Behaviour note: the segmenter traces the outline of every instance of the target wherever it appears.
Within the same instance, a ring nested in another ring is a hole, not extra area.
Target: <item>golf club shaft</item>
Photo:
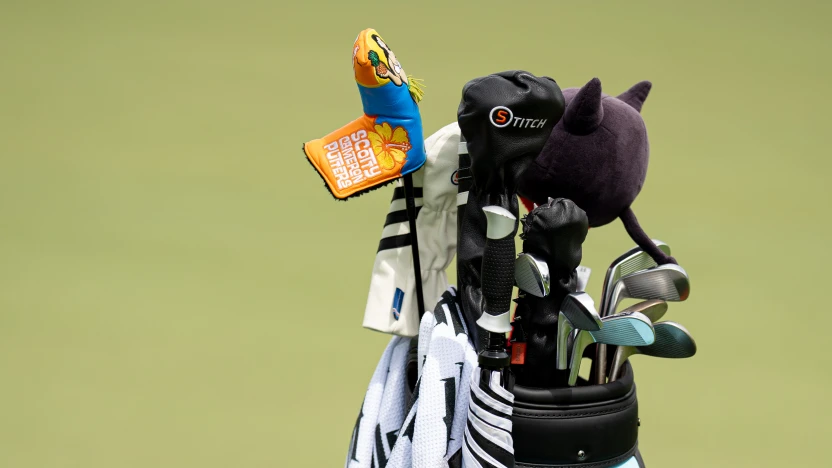
[[[610,383],[616,380],[620,377],[620,373],[624,363],[633,353],[634,355],[635,347],[620,346],[616,349],[610,369]]]
[[[569,358],[568,349],[568,338],[573,329],[572,325],[562,312],[559,311],[556,349],[556,368],[559,370],[566,370],[568,367]]]
[[[607,349],[607,345],[599,343],[596,346],[595,358],[591,367],[590,382],[600,385],[606,383]],[[600,311],[601,318],[614,314],[616,305],[611,304],[610,297],[605,294],[603,295],[608,299]]]
[[[602,318],[608,315],[608,308],[609,296],[611,293],[611,278],[615,265],[611,265],[607,271],[605,277],[602,287],[601,299],[599,313]],[[600,364],[605,364],[605,362],[601,363],[602,355],[605,356],[606,350],[606,345],[599,345],[596,346],[596,352],[591,369],[590,376],[590,382],[594,382],[598,383],[599,375],[600,374],[598,370]]]
[[[568,386],[576,386],[585,348],[594,341],[589,333],[581,330],[573,330],[574,337],[570,361],[570,372],[568,380]]]

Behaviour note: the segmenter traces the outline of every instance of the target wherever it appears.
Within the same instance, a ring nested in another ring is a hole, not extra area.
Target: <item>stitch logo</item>
[[[459,185],[459,179],[458,170],[455,170],[451,176],[451,178],[450,178],[453,185]]]
[[[535,119],[519,117],[515,117],[513,113],[508,107],[502,106],[496,106],[490,111],[489,118],[491,124],[498,128],[504,128],[510,126],[520,128],[543,128],[547,120],[548,119]]]

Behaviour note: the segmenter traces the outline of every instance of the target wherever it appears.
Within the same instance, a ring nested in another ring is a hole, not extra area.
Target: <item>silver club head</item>
[[[640,247],[636,246],[615,259],[611,264],[608,270],[602,287],[601,310],[602,316],[609,315],[615,311],[609,307],[609,302],[614,287],[616,283],[620,278],[641,270],[656,267],[656,263],[650,255],[643,251]],[[670,246],[659,240],[653,239],[654,244],[667,255],[671,255],[671,251]]]
[[[690,292],[690,285],[689,278],[686,272],[681,266],[673,264],[666,264],[646,270],[639,271],[623,277],[616,284],[610,297],[609,310],[613,312],[623,298],[645,299],[656,299],[668,302],[679,302],[687,299]]]
[[[622,313],[602,318],[602,326],[598,331],[575,330],[572,351],[568,384],[572,387],[576,384],[582,358],[586,347],[593,343],[621,346],[649,346],[655,341],[655,330],[649,318],[638,312],[622,312]]]
[[[548,295],[550,291],[550,277],[548,265],[545,261],[532,254],[526,253],[520,253],[515,261],[514,270],[515,284],[520,290],[538,297],[544,297]]]
[[[668,309],[668,305],[666,301],[656,299],[652,299],[635,304],[623,310],[622,312],[640,312],[649,318],[654,324],[660,320],[666,313]]]
[[[632,355],[641,354],[661,358],[679,359],[693,357],[697,350],[696,344],[690,332],[678,323],[668,321],[654,324],[656,339],[652,345],[644,346],[621,346],[617,348],[612,364],[610,381],[618,380],[624,362]]]
[[[561,305],[561,309],[558,315],[558,322],[556,352],[557,369],[564,370],[568,368],[568,348],[567,341],[572,330],[576,329],[592,331],[599,330],[602,325],[601,317],[595,309],[594,302],[589,294],[582,292],[568,294],[564,299]]]

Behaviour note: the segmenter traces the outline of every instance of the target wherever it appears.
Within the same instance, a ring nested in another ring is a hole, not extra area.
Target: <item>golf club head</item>
[[[585,292],[569,293],[564,299],[561,305],[561,310],[572,323],[575,328],[592,331],[599,330],[602,326],[602,320],[595,308],[594,302],[589,294]]]
[[[515,285],[521,290],[537,297],[544,297],[548,295],[550,291],[550,277],[548,265],[545,261],[532,254],[526,253],[520,253],[515,262],[514,269]]]
[[[649,318],[654,324],[660,320],[666,313],[668,309],[668,305],[666,301],[655,299],[651,300],[647,300],[631,306],[623,310],[622,312],[640,312]]]
[[[602,318],[602,327],[598,330],[588,332],[593,338],[595,342],[603,344],[619,346],[648,346],[654,343],[656,336],[653,325],[649,318],[643,314],[638,312],[624,312],[617,314]]]
[[[654,328],[656,336],[655,342],[651,345],[638,347],[638,353],[649,356],[661,358],[678,359],[688,358],[694,356],[697,350],[696,343],[689,331],[681,325],[675,322],[666,321],[655,324]]]
[[[590,344],[595,343],[620,346],[646,346],[652,344],[655,340],[655,332],[651,321],[644,315],[638,312],[626,312],[602,318],[602,325],[600,329],[595,331],[575,330],[576,335],[573,344],[568,384],[572,387],[576,384],[584,349]]]
[[[697,350],[696,344],[690,332],[681,325],[675,322],[666,321],[654,324],[656,338],[652,345],[642,346],[622,346],[617,349],[612,363],[610,381],[618,380],[624,362],[632,355],[641,354],[660,358],[679,359],[693,357]]]
[[[567,295],[562,302],[561,309],[558,316],[558,324],[556,354],[556,365],[559,370],[564,370],[568,367],[567,342],[569,334],[573,329],[588,330],[599,330],[602,325],[601,318],[595,309],[593,300],[590,295],[584,292],[578,292]]]
[[[604,281],[602,292],[600,313],[602,317],[615,313],[616,304],[611,305],[612,294],[620,278],[637,271],[657,266],[653,258],[639,247],[635,246],[620,256],[612,262]],[[592,373],[597,384],[602,384],[605,380],[605,371],[607,363],[607,352],[606,345],[600,344],[596,351],[596,358],[593,362],[593,369]],[[668,256],[672,253],[669,245],[660,240],[652,239],[653,243]]]
[[[687,273],[681,266],[674,264],[666,264],[652,268],[635,272],[623,277],[616,283],[610,296],[609,311],[613,313],[621,300],[625,298],[643,299],[647,300],[652,299],[663,300],[667,302],[679,302],[687,299],[690,291],[690,283]]]
[[[602,317],[615,312],[610,310],[608,305],[611,293],[616,282],[622,277],[638,271],[658,266],[650,255],[643,251],[640,247],[637,246],[632,248],[614,260],[611,264],[607,272],[602,289],[601,310]],[[671,255],[671,250],[669,245],[659,240],[653,239],[654,244],[667,255]]]

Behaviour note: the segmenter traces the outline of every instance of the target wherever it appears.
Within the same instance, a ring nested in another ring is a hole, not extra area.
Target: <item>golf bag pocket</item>
[[[513,419],[513,439],[517,467],[530,468],[608,468],[644,466],[637,448],[639,423],[636,390],[631,365],[627,362],[620,379],[607,384],[543,389],[515,385],[513,392],[515,396]]]

